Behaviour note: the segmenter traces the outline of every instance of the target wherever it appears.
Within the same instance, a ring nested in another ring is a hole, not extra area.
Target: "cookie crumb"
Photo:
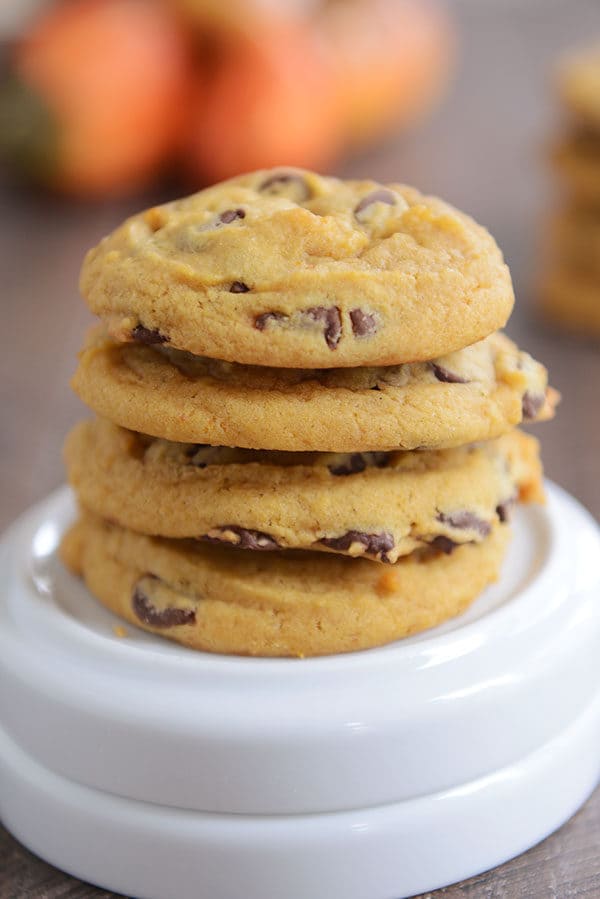
[[[154,207],[147,210],[143,215],[144,220],[150,229],[155,232],[161,229],[165,223],[165,215],[163,210],[159,207]]]
[[[115,636],[121,639],[126,638],[128,634],[127,630],[122,626],[118,625],[114,625],[113,630]]]
[[[376,584],[376,592],[381,596],[386,596],[394,593],[398,587],[398,578],[396,572],[392,571],[387,571],[381,575]]]

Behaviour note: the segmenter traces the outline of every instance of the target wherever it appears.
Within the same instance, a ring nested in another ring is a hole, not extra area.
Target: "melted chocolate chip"
[[[377,202],[384,203],[390,205],[395,205],[397,201],[397,197],[392,191],[385,189],[378,189],[364,196],[354,209],[354,213],[357,217],[367,208]]]
[[[236,220],[245,218],[246,213],[243,209],[240,208],[236,209],[232,209],[226,210],[220,214],[219,219],[221,223],[226,224],[231,223]]]
[[[373,452],[367,454],[359,453],[355,453],[350,456],[348,460],[338,465],[328,466],[330,473],[336,476],[343,476],[363,472],[369,463],[378,468],[384,468],[388,466],[390,454],[386,452]]]
[[[350,316],[353,334],[357,337],[363,337],[370,336],[376,333],[378,329],[377,319],[374,314],[364,312],[361,308],[357,308],[350,311]]]
[[[522,399],[522,414],[525,419],[534,419],[538,415],[544,404],[545,398],[544,394],[539,394],[526,391]]]
[[[254,327],[263,332],[270,321],[276,322],[285,320],[288,317],[281,313],[271,312],[267,312],[260,315],[255,318]]]
[[[390,459],[390,454],[382,451],[372,452],[371,455],[374,465],[378,468],[384,468],[388,467]]]
[[[468,379],[463,378],[457,374],[452,372],[436,363],[430,361],[429,365],[435,376],[440,382],[455,383],[459,383],[464,384],[469,383]]]
[[[211,543],[223,543],[246,549],[262,551],[270,551],[280,549],[279,545],[273,537],[263,532],[254,530],[250,530],[234,525],[225,525],[214,529],[211,535],[204,535],[200,537],[200,540]],[[223,536],[214,535],[214,531],[218,531],[222,532]],[[234,540],[225,535],[229,532],[234,536]]]
[[[468,510],[459,510],[452,513],[440,513],[436,516],[438,521],[451,527],[460,530],[470,530],[474,531],[482,537],[487,536],[491,530],[491,525],[486,521],[482,519],[472,512]]]
[[[394,541],[393,536],[389,533],[385,532],[378,534],[369,534],[354,530],[352,530],[339,537],[331,538],[321,538],[318,542],[331,549],[341,551],[347,551],[356,543],[361,544],[364,548],[364,555],[380,556],[382,562],[390,562],[386,552],[394,548]]]
[[[183,625],[194,624],[196,620],[195,610],[172,607],[161,609],[154,606],[144,587],[149,582],[160,583],[159,579],[153,575],[146,575],[137,581],[134,587],[132,595],[132,606],[133,610],[140,621],[152,627],[159,628],[168,628]]]
[[[366,462],[362,453],[355,453],[350,456],[348,460],[340,465],[328,466],[331,474],[337,476],[343,476],[363,472],[366,468]]]
[[[451,554],[458,545],[449,538],[441,535],[436,537],[428,543],[429,546],[447,555]]]
[[[249,292],[250,288],[242,281],[234,281],[229,288],[229,292],[236,294]]]
[[[281,188],[285,188],[290,185],[293,188],[299,202],[309,198],[311,194],[305,179],[299,174],[292,172],[281,172],[281,173],[270,176],[260,185],[259,190],[267,193],[278,194]]]
[[[185,450],[185,454],[193,466],[200,469],[206,468],[207,462],[201,458],[197,459],[194,457],[203,450],[207,449],[211,445],[205,444],[196,444],[189,447]]]
[[[185,456],[192,457],[200,450],[208,448],[211,445],[207,444],[193,444],[188,447],[185,451]]]
[[[131,337],[136,341],[147,345],[162,344],[168,341],[168,336],[161,334],[159,330],[147,328],[140,324],[131,330]]]
[[[338,307],[333,306],[328,308],[324,307],[314,307],[306,310],[306,315],[316,321],[323,322],[324,326],[324,335],[326,343],[331,350],[335,350],[341,338],[342,329],[341,320],[341,314]]]
[[[501,523],[505,523],[510,520],[513,508],[516,502],[516,495],[498,504],[496,508],[496,513]]]

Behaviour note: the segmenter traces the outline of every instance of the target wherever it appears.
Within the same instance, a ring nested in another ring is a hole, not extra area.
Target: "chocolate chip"
[[[288,317],[283,314],[274,312],[267,312],[260,315],[255,318],[254,327],[260,331],[264,331],[269,322],[274,321],[272,322],[283,321]]]
[[[321,538],[318,542],[331,549],[341,551],[348,551],[353,545],[358,543],[364,547],[364,555],[379,556],[382,562],[389,562],[389,558],[386,553],[394,547],[394,541],[393,536],[389,533],[385,532],[378,534],[370,534],[354,530],[352,530],[339,537],[331,538]]]
[[[440,513],[436,516],[438,521],[451,527],[460,530],[473,530],[482,537],[487,536],[491,530],[491,525],[486,521],[482,519],[472,512],[468,510],[459,510],[452,513]]]
[[[196,459],[196,456],[211,446],[207,444],[196,444],[188,447],[185,451],[186,456],[194,467],[201,469],[206,468],[207,462],[201,457]]]
[[[516,496],[513,496],[497,505],[495,511],[501,523],[505,523],[509,521],[511,516],[512,510],[516,502]]]
[[[373,452],[368,454],[359,453],[355,453],[349,456],[348,460],[336,465],[328,466],[330,473],[336,476],[343,476],[363,472],[366,468],[368,464],[380,468],[388,467],[390,454],[386,452]]]
[[[354,215],[358,218],[361,212],[362,212],[370,206],[378,202],[390,205],[395,205],[397,201],[397,197],[392,191],[385,189],[378,189],[364,196],[354,209]]]
[[[209,444],[192,444],[186,448],[185,453],[186,457],[193,457],[197,452],[210,446]]]
[[[352,330],[355,336],[360,337],[371,336],[378,331],[377,317],[372,313],[365,313],[361,308],[357,308],[350,311],[350,317],[352,326]]]
[[[219,218],[220,222],[224,224],[228,224],[236,220],[245,218],[246,213],[243,209],[237,208],[239,209],[231,209],[227,210],[220,214]]]
[[[229,288],[229,292],[236,294],[249,292],[250,288],[242,281],[234,281]]]
[[[168,336],[161,334],[159,330],[147,328],[140,324],[131,330],[131,337],[136,341],[147,345],[162,344],[168,341]]]
[[[441,535],[436,537],[428,543],[429,546],[447,555],[451,554],[458,545],[449,538]]]
[[[139,579],[134,587],[132,595],[132,608],[140,621],[155,628],[168,628],[183,625],[194,624],[196,620],[196,612],[192,609],[185,609],[174,607],[169,607],[162,609],[155,607],[147,593],[148,588],[161,583],[160,579],[150,574]]]
[[[291,187],[294,198],[298,203],[308,199],[312,195],[304,177],[294,172],[282,172],[268,177],[259,187],[260,192],[278,195],[281,193],[291,193],[287,188]]]
[[[469,383],[468,379],[466,379],[433,362],[429,362],[429,365],[435,376],[440,382],[455,383],[463,383],[461,384]]]
[[[203,535],[199,538],[203,541],[211,543],[224,543],[232,545],[245,549],[264,551],[270,551],[280,549],[279,545],[273,537],[263,532],[254,530],[250,530],[234,525],[225,525],[214,529],[207,535]]]
[[[306,310],[306,315],[315,321],[324,322],[324,335],[326,343],[331,350],[335,350],[341,338],[342,329],[341,322],[341,314],[338,307],[334,306],[328,308],[324,307],[314,307]]]
[[[390,454],[386,452],[377,451],[370,454],[373,459],[374,465],[378,468],[384,468],[388,467],[390,459]]]
[[[545,400],[544,394],[533,393],[529,391],[526,391],[522,399],[522,414],[525,419],[534,419],[543,407]]]
[[[361,472],[365,470],[366,466],[366,462],[362,453],[355,453],[349,456],[348,461],[338,465],[329,466],[329,470],[332,475],[339,476],[343,476]]]

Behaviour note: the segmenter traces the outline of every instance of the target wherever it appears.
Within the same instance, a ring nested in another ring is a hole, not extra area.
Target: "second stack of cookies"
[[[542,308],[549,318],[558,324],[585,334],[600,335],[600,43],[588,49],[572,53],[562,61],[557,74],[557,91],[566,122],[565,132],[555,143],[552,158],[562,198],[561,206],[550,216],[546,238],[546,255],[541,283]]]
[[[498,574],[509,536],[508,520],[513,502],[543,498],[537,441],[514,428],[523,420],[550,418],[555,400],[543,367],[498,332],[510,314],[514,298],[509,274],[495,242],[483,228],[447,204],[401,185],[341,181],[296,170],[279,170],[246,175],[129,219],[87,256],[82,275],[83,295],[103,323],[88,338],[74,382],[75,390],[100,417],[77,426],[66,443],[67,468],[82,508],[80,520],[64,539],[63,557],[104,604],[132,623],[198,649],[257,655],[311,655],[373,647],[434,625],[463,610]]]

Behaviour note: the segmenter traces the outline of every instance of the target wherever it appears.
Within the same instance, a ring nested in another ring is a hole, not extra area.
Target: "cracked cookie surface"
[[[450,205],[401,184],[382,185],[371,181],[344,181],[295,169],[255,172],[218,184],[189,197],[154,208],[130,218],[88,253],[82,269],[81,290],[91,310],[103,319],[115,339],[167,345],[199,355],[254,365],[323,368],[393,364],[434,358],[478,341],[504,325],[515,302],[510,277],[498,246],[486,230]]]
[[[430,544],[449,552],[462,543],[483,542],[498,521],[506,521],[517,498],[530,501],[543,499],[538,443],[534,438],[516,430],[490,443],[434,452],[392,452],[337,454],[267,452],[173,443],[128,431],[100,418],[78,424],[67,438],[65,453],[69,479],[81,504],[96,514],[139,533],[175,538],[189,537],[263,552],[287,549],[324,550],[393,564],[401,556]]]
[[[254,367],[202,358],[163,347],[115,342],[100,328],[90,333],[72,384],[83,401],[99,415],[129,429],[175,441],[276,450],[309,450],[339,452],[361,452],[393,449],[444,448],[495,438],[525,420],[541,420],[551,417],[558,395],[547,387],[547,370],[501,334],[495,334],[476,344],[433,361],[380,368],[317,370]]]
[[[459,546],[450,556],[430,549],[404,557],[393,566],[376,565],[369,561],[315,553],[259,553],[139,535],[86,513],[64,536],[60,552],[69,569],[83,577],[91,592],[109,609],[132,624],[197,650],[258,656],[306,656],[353,651],[381,645],[431,627],[462,612],[498,574],[510,534],[509,526],[499,523],[482,543]]]

